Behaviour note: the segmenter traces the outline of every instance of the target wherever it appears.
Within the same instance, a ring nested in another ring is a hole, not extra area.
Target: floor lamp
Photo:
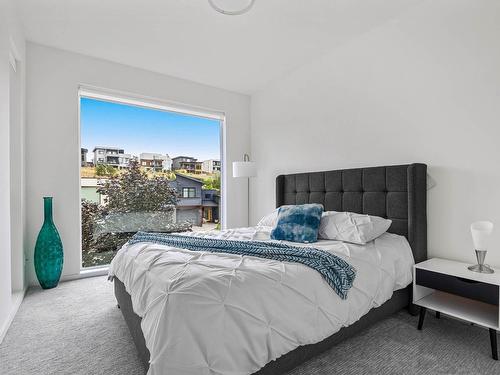
[[[250,158],[248,154],[244,154],[244,161],[233,162],[233,178],[247,178],[247,216],[248,226],[250,223],[250,210],[249,193],[250,195],[249,181],[250,177],[255,177],[257,174],[256,163],[250,161]]]

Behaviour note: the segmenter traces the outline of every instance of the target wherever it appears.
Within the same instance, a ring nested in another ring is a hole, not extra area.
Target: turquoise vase
[[[61,275],[63,264],[63,246],[57,229],[53,221],[52,212],[52,197],[44,197],[44,222],[37,238],[34,255],[34,262],[36,274],[39,282],[43,289],[49,289],[57,286]]]

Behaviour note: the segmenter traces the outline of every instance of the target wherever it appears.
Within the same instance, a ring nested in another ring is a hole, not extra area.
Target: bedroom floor
[[[8,333],[0,347],[0,371],[1,375],[90,374],[142,374],[143,370],[126,326],[114,299],[112,285],[103,276],[62,283],[58,288],[46,291],[34,288],[29,291]],[[491,360],[488,331],[443,317],[439,320],[428,314],[423,331],[416,331],[417,318],[402,312],[375,325],[361,334],[345,342],[289,373],[289,375],[364,374],[500,374],[500,361]]]

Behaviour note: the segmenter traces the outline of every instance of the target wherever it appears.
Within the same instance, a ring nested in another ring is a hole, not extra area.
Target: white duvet
[[[301,264],[237,255],[192,251],[149,243],[126,245],[118,252],[111,265],[110,274],[121,280],[132,297],[133,309],[142,319],[142,328],[147,346],[151,354],[149,375],[230,375],[254,373],[267,363],[302,345],[318,342],[358,320],[372,308],[379,306],[390,298],[394,291],[406,287],[411,281],[413,258],[410,246],[404,237],[386,233],[364,246],[323,239],[312,246],[335,253],[357,269],[356,278],[346,300],[340,298],[317,271]],[[245,240],[269,240],[270,226],[200,233],[192,235]]]

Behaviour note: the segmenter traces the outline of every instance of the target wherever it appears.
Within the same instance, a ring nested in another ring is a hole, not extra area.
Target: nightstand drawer
[[[416,278],[415,283],[418,285],[472,299],[494,305],[499,305],[499,286],[457,277],[444,274],[416,268],[415,272]]]

